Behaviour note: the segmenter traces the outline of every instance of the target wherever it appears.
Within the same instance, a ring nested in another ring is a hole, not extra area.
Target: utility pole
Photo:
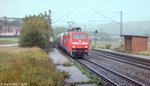
[[[97,35],[98,31],[96,31],[98,30],[94,31],[95,39],[95,49],[97,46],[97,42],[96,44],[97,39]]]
[[[119,12],[120,13],[120,22],[118,22],[104,15],[99,13],[100,12],[95,12],[98,14],[114,22],[120,25],[120,35],[121,45],[123,41],[122,37],[123,33],[123,29],[122,18],[122,11]],[[118,12],[117,12],[117,13],[118,13]]]
[[[122,18],[122,11],[120,11],[120,34],[121,40],[121,44],[123,44],[123,40],[122,37],[123,33],[123,29]]]
[[[49,40],[50,44],[49,42],[50,46],[49,46],[51,50],[52,48],[53,39],[51,29],[52,31],[51,23],[52,25],[51,18],[51,10],[49,10],[48,17],[48,26],[49,24],[48,28],[49,32],[47,33],[49,33],[48,38],[49,36]]]
[[[49,10],[48,13],[45,11],[45,17],[48,23],[47,22],[48,26],[48,36],[47,40],[46,45],[47,50],[49,50],[50,47],[50,50],[52,45],[51,40],[51,10]]]
[[[51,10],[49,10],[49,27],[51,30]]]
[[[86,31],[86,25],[84,25],[84,31]]]

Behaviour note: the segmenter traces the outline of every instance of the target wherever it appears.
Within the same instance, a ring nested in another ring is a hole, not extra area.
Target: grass
[[[76,84],[93,84],[97,83],[98,86],[104,86],[104,82],[103,84],[102,80],[98,79],[98,77],[93,74],[84,67],[83,67],[79,64],[75,62],[72,62],[72,64],[73,64],[79,68],[81,72],[87,76],[87,77],[91,79],[91,80],[87,82],[83,82],[73,83]]]
[[[17,36],[16,38],[6,37],[8,38],[0,38],[0,41],[18,41],[18,40]]]
[[[13,84],[17,84],[17,83],[21,84],[22,83],[27,86],[63,86],[65,85],[64,80],[66,78],[66,74],[64,71],[64,73],[57,70],[55,66],[52,62],[48,57],[47,53],[46,53],[42,50],[38,48],[17,48],[11,47],[9,48],[0,48],[0,83],[1,85],[5,84],[10,85],[10,83]]]
[[[98,41],[96,47],[99,48],[106,49],[110,49],[114,50],[118,52],[129,53],[130,54],[134,54],[143,55],[150,56],[150,43],[148,46],[148,50],[143,52],[135,52],[125,51],[124,46],[119,43],[121,42],[114,42],[102,41]],[[95,42],[94,41],[91,43],[91,47],[94,47],[95,46]],[[106,48],[108,47],[109,44],[110,46],[110,48]]]
[[[63,66],[68,66],[66,67],[71,66],[72,66],[72,64],[68,62],[66,63],[64,63]]]
[[[3,38],[5,37],[0,37],[0,44],[13,44],[18,43],[18,38],[16,37],[12,38],[12,37]]]
[[[132,54],[136,54],[143,55],[150,56],[150,47],[147,51],[139,52],[131,52]]]
[[[108,49],[107,48],[107,46],[110,45],[110,49],[114,49],[118,47],[119,45],[120,47],[120,42],[116,42],[104,41],[97,41],[96,46],[98,48]],[[95,42],[93,42],[95,41],[91,42],[91,47],[95,47]]]

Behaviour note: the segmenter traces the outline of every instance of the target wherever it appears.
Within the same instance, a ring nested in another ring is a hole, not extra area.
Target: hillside
[[[137,21],[135,22],[124,22],[123,25],[123,34],[140,34],[141,35],[146,34],[150,34],[150,21]],[[102,24],[97,26],[97,28],[100,28],[97,30],[102,30],[107,33],[112,34],[119,34],[120,32],[120,25],[115,23],[110,23],[108,24]]]

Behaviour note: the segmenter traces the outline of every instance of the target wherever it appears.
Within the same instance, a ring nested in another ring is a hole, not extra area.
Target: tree
[[[23,27],[22,31],[21,32],[19,44],[22,47],[37,47],[44,48],[48,48],[49,38],[50,35],[49,34],[50,32],[53,36],[53,30],[51,28],[47,28],[49,27],[49,22],[46,14],[45,16],[40,14],[41,15],[26,16],[24,20]]]
[[[2,25],[0,23],[0,32],[2,29]]]

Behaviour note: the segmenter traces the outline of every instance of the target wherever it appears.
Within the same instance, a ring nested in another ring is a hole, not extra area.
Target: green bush
[[[44,48],[46,44],[47,39],[46,38],[43,34],[42,36],[42,34],[39,30],[35,29],[31,29],[28,33],[27,31],[25,35],[21,35],[20,41],[20,45],[23,47],[37,47]]]
[[[111,44],[109,44],[105,45],[106,50],[107,49],[110,49],[111,48]]]
[[[122,44],[115,48],[116,51],[122,51],[123,53],[124,49],[124,45]]]
[[[21,34],[19,38],[19,45],[22,47],[34,47],[47,48],[49,44],[49,36],[52,36],[53,35],[53,31],[50,27],[50,29],[48,28],[49,26],[49,19],[48,21],[46,14],[45,16],[43,15],[32,15],[34,16],[25,17],[23,25],[23,30],[22,28]]]

